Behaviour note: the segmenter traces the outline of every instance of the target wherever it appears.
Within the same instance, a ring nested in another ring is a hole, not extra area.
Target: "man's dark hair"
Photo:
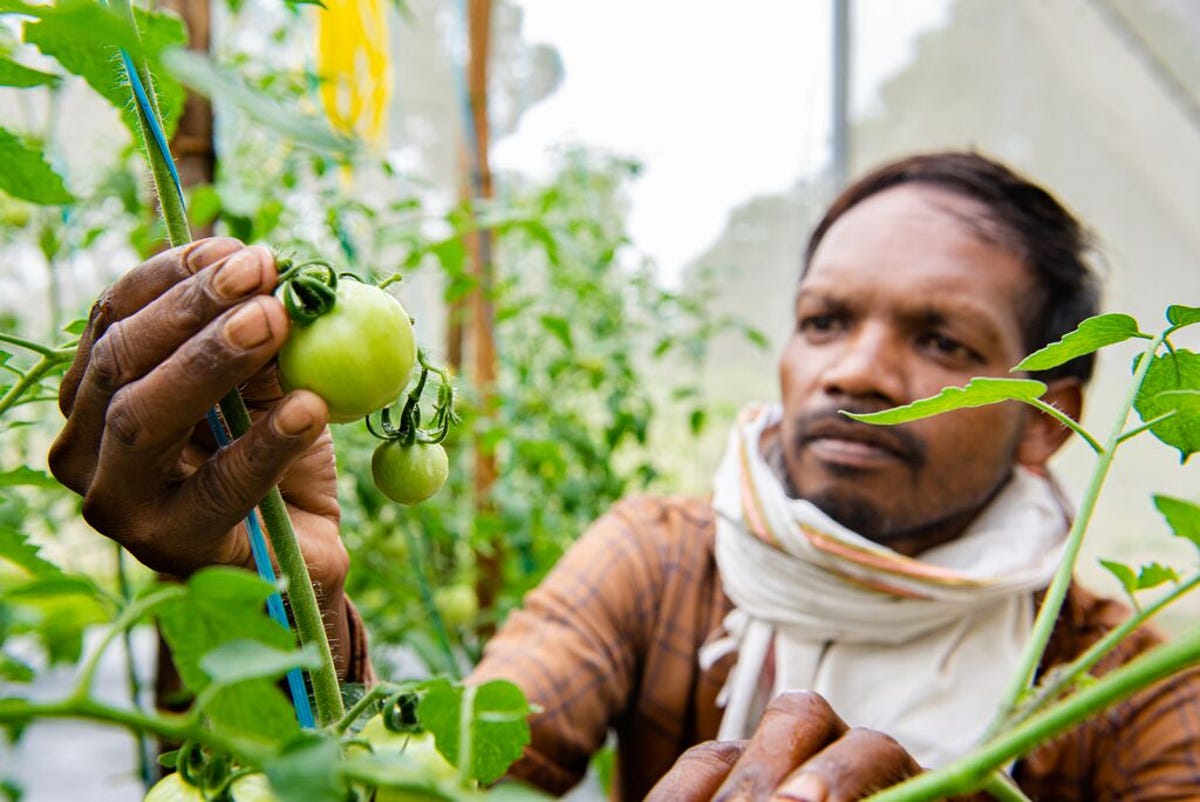
[[[914,156],[878,167],[849,186],[837,197],[811,235],[804,258],[805,272],[825,234],[838,218],[861,201],[889,188],[911,182],[938,187],[977,201],[987,210],[985,218],[964,220],[986,240],[1011,249],[1029,268],[1037,288],[1020,314],[1028,353],[1059,339],[1100,308],[1100,281],[1083,256],[1090,247],[1090,237],[1079,221],[1048,192],[1003,165],[974,152],[940,152]],[[1071,376],[1087,383],[1094,369],[1094,355],[1089,354],[1052,369],[1032,374],[1042,381]]]

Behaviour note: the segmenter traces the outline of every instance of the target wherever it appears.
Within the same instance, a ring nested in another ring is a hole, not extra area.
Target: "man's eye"
[[[950,337],[937,333],[930,333],[922,338],[923,344],[939,353],[956,358],[972,360],[976,358],[974,351]]]
[[[833,314],[820,314],[818,315],[810,315],[802,317],[798,322],[798,330],[806,332],[826,332],[838,329],[841,325],[841,318]]]

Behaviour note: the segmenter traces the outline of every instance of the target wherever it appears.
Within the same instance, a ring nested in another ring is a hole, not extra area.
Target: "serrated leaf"
[[[1155,494],[1153,500],[1156,508],[1163,516],[1171,528],[1174,535],[1189,540],[1200,549],[1200,505],[1181,499],[1159,494]]]
[[[163,54],[163,63],[179,81],[199,93],[235,106],[252,120],[264,125],[280,137],[325,153],[341,156],[350,156],[356,148],[354,142],[336,134],[323,119],[301,113],[298,109],[286,106],[250,88],[236,75],[205,57],[190,51],[175,49]]]
[[[0,488],[18,486],[28,486],[44,488],[57,488],[61,487],[57,480],[44,472],[35,470],[25,466],[21,466],[12,470],[0,472]]]
[[[1137,322],[1132,316],[1118,313],[1110,313],[1089,318],[1081,322],[1079,326],[1059,340],[1046,346],[1031,354],[1014,367],[1012,371],[1037,371],[1050,369],[1066,363],[1073,359],[1093,352],[1103,347],[1130,339],[1140,334]]]
[[[982,377],[971,379],[965,387],[946,387],[938,395],[918,400],[906,405],[874,413],[859,414],[842,412],[846,417],[863,422],[880,425],[890,425],[917,420],[957,409],[984,406],[1008,400],[1031,401],[1037,399],[1046,392],[1046,384],[1035,380]]]
[[[292,668],[316,669],[321,665],[321,658],[315,643],[306,644],[302,649],[279,650],[253,640],[235,640],[224,643],[205,654],[200,661],[200,667],[215,685],[231,685],[253,679],[276,679],[283,676]]]
[[[0,524],[0,558],[8,561],[20,567],[36,578],[57,578],[66,576],[62,569],[40,556],[39,549],[30,542],[27,535],[6,525]]]
[[[1128,594],[1132,594],[1135,590],[1137,586],[1137,575],[1133,569],[1122,563],[1101,559],[1100,564],[1116,577]]]
[[[199,693],[212,682],[202,665],[203,658],[217,647],[235,640],[250,639],[281,651],[293,648],[293,635],[267,616],[263,605],[275,588],[249,572],[232,568],[218,567],[203,569],[188,580],[186,594],[165,604],[159,615],[160,628],[170,647],[184,685],[194,693]],[[215,730],[274,739],[290,737],[298,733],[298,725],[290,704],[276,683],[259,678],[217,691],[205,709]]]
[[[1137,578],[1137,590],[1153,589],[1167,582],[1178,582],[1178,575],[1174,569],[1156,562],[1151,562],[1140,567]]]
[[[0,126],[0,191],[32,203],[47,205],[71,203],[75,198],[67,189],[63,180],[50,166],[41,150],[27,144],[14,134]]]
[[[1179,305],[1171,305],[1167,308],[1166,315],[1167,319],[1172,325],[1180,327],[1191,325],[1200,322],[1200,307],[1194,307]]]
[[[58,75],[43,72],[27,67],[10,59],[0,56],[0,86],[23,88],[42,86],[56,86],[62,81]]]
[[[433,734],[438,750],[452,763],[459,764],[463,725],[471,728],[470,741],[472,752],[471,766],[466,770],[469,776],[484,784],[489,784],[499,778],[521,754],[529,739],[528,717],[532,710],[520,689],[511,682],[496,680],[474,687],[472,709],[464,714],[464,699],[469,696],[462,687],[445,682],[433,683],[422,697],[417,711],[420,724]]]
[[[1154,357],[1135,399],[1134,407],[1143,421],[1149,421],[1173,411],[1178,413],[1152,426],[1150,432],[1164,443],[1179,450],[1182,463],[1200,448],[1200,359],[1200,355],[1185,349],[1179,349]]]

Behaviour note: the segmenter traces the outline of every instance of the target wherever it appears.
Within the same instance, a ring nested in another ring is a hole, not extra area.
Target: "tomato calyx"
[[[278,275],[277,290],[292,320],[301,325],[306,325],[332,310],[336,303],[339,274],[333,265],[325,260],[314,259],[294,264],[288,257],[277,258]]]
[[[372,456],[372,477],[377,488],[390,499],[403,505],[415,505],[427,500],[446,483],[449,473],[448,457],[441,443],[446,437],[452,424],[460,421],[454,410],[454,393],[446,371],[431,364],[419,349],[417,357],[420,368],[420,375],[401,408],[398,424],[393,424],[392,410],[386,407],[380,411],[378,428],[369,415],[366,419],[368,430],[384,442],[377,446]],[[430,374],[435,374],[439,380],[430,428],[422,428],[420,400],[427,387]]]
[[[418,349],[417,356],[420,372],[417,382],[408,395],[399,415],[399,425],[393,424],[391,408],[385,408],[380,411],[378,429],[369,416],[366,420],[368,430],[377,438],[407,447],[417,444],[433,445],[441,443],[447,436],[451,426],[461,421],[454,409],[454,393],[447,371],[429,362],[423,350]],[[431,373],[436,375],[439,381],[430,428],[422,428],[420,402],[425,390]]]

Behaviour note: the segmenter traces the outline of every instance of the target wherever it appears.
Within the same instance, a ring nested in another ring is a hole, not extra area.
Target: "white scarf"
[[[849,725],[878,729],[896,738],[924,767],[938,767],[966,753],[978,740],[992,717],[1033,625],[1033,593],[1046,587],[1059,563],[1068,527],[1067,513],[1051,482],[1021,469],[960,537],[911,559],[846,529],[806,501],[789,498],[779,477],[760,454],[760,434],[782,418],[779,407],[752,406],[741,413],[715,479],[716,559],[725,590],[736,606],[724,621],[724,637],[703,647],[699,657],[705,669],[731,650],[739,655],[718,701],[725,706],[719,739],[749,738],[768,699],[786,690],[805,689],[820,693]],[[775,672],[773,688],[762,688],[764,660],[773,645]]]

